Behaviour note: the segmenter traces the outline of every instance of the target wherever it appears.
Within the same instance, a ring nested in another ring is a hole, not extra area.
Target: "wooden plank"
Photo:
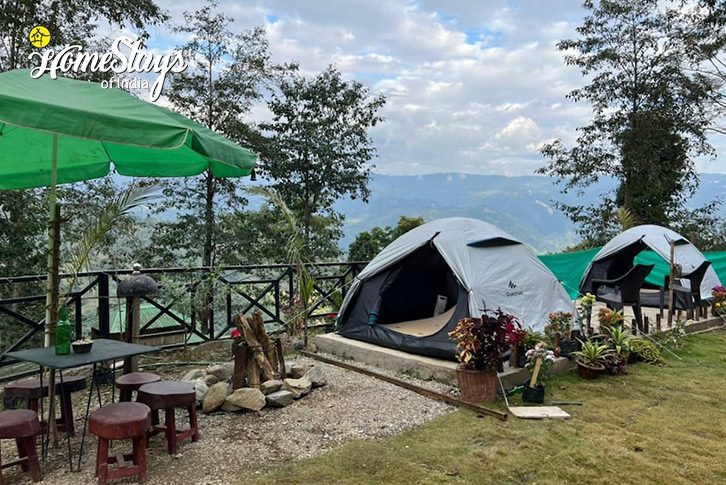
[[[512,406],[508,409],[514,416],[523,419],[569,419],[571,416],[560,408],[556,406],[533,406],[523,407]]]

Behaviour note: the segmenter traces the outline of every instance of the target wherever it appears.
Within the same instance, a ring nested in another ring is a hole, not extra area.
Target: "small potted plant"
[[[527,329],[519,330],[517,343],[516,347],[517,351],[512,353],[512,359],[509,364],[513,367],[525,368],[527,360],[526,354],[528,350],[533,349],[539,343],[543,343],[545,339],[545,336],[531,329]]]
[[[612,374],[619,375],[627,374],[626,364],[631,363],[636,363],[630,361],[630,342],[633,337],[630,331],[622,325],[616,325],[612,326],[605,326],[603,329],[606,337],[613,350],[608,360],[611,365],[606,365]]]
[[[580,351],[572,352],[576,357],[575,361],[578,368],[578,374],[584,379],[594,379],[605,370],[605,363],[612,351],[609,345],[598,342],[594,340],[589,339],[581,343],[582,346]]]
[[[515,317],[500,310],[494,311],[484,310],[481,318],[469,317],[460,320],[454,330],[448,335],[456,344],[457,358],[459,362],[457,373],[461,396],[464,401],[475,402],[495,402],[497,390],[497,371],[501,365],[502,355],[510,349],[509,333],[520,324]]]
[[[580,333],[589,337],[594,333],[591,325],[592,307],[596,300],[595,296],[588,292],[580,299],[580,304],[578,308],[579,316],[578,320],[580,324]]]
[[[545,334],[550,337],[551,341],[554,346],[554,352],[556,357],[563,356],[567,357],[578,348],[577,341],[571,339],[571,326],[573,315],[569,312],[565,312],[558,311],[549,314],[549,323],[545,328]]]
[[[625,320],[623,313],[623,310],[612,310],[605,307],[601,307],[598,312],[598,319],[601,330],[607,327],[611,327],[624,324]]]
[[[87,353],[91,351],[93,343],[93,340],[85,336],[83,338],[76,340],[71,343],[74,353]]]
[[[532,374],[530,380],[524,384],[524,389],[522,398],[523,402],[542,404],[544,402],[545,390],[545,385],[550,376],[550,369],[555,360],[554,352],[546,348],[544,342],[538,342],[533,349],[529,349],[526,353],[527,364],[524,366],[529,369]]]

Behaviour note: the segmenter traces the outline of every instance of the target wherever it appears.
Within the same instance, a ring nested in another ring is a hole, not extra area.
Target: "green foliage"
[[[245,121],[252,105],[259,101],[279,73],[295,67],[273,65],[264,29],[258,28],[235,34],[230,29],[232,18],[222,13],[216,13],[217,3],[210,1],[194,13],[184,12],[185,24],[173,30],[191,39],[180,47],[186,58],[196,60],[184,72],[172,74],[166,93],[174,109],[205,126],[247,146],[251,138],[259,142],[259,138]],[[178,213],[176,220],[157,223],[152,238],[152,244],[144,255],[147,264],[156,265],[169,264],[170,250],[176,253],[172,259],[181,257],[190,263],[210,267],[218,263],[219,244],[230,241],[229,234],[218,234],[228,227],[220,224],[219,219],[240,210],[247,202],[240,195],[241,184],[240,180],[216,178],[208,171],[196,177],[166,179],[162,180],[166,200],[156,211],[160,214],[172,208]]]
[[[665,363],[657,346],[651,341],[644,338],[635,337],[628,343],[632,352],[636,352],[644,362],[655,365],[661,365]]]
[[[280,194],[273,190],[259,187],[250,187],[245,190],[250,194],[263,196],[283,215],[283,219],[287,226],[287,238],[285,248],[287,262],[295,267],[296,284],[295,288],[296,294],[290,296],[289,306],[294,309],[298,306],[302,309],[292,316],[293,322],[302,319],[302,329],[297,325],[288,326],[293,330],[292,335],[298,337],[300,329],[304,330],[307,345],[307,312],[312,300],[315,281],[309,270],[310,261],[307,245],[301,228],[298,224],[294,214],[288,207]]]
[[[579,361],[588,366],[595,366],[604,364],[607,359],[613,352],[609,345],[605,344],[599,343],[597,341],[589,339],[585,341],[579,341],[582,343],[582,347],[580,351],[573,352],[572,355],[575,355]]]
[[[630,343],[634,337],[630,331],[622,325],[615,325],[611,326],[606,326],[602,328],[608,337],[608,340],[617,355],[622,355],[630,351]]]
[[[92,270],[91,261],[92,253],[116,225],[126,217],[134,210],[140,207],[151,204],[157,200],[158,195],[154,193],[158,187],[136,183],[131,185],[96,215],[96,219],[86,230],[83,236],[70,250],[65,264],[64,270],[73,276],[67,292],[71,292],[80,272]]]
[[[99,24],[105,27],[109,25],[113,28],[130,27],[143,37],[149,37],[144,28],[149,24],[157,24],[168,19],[155,3],[147,0],[129,0],[128,2],[60,0],[19,1],[3,1],[0,5],[0,72],[29,66],[28,55],[36,49],[28,42],[28,36],[31,29],[40,23],[49,30],[51,37],[51,47],[59,48],[69,44],[80,45],[93,48],[98,41],[95,35]]]
[[[313,78],[307,79],[296,73],[289,73],[280,83],[278,91],[272,94],[268,107],[272,113],[272,121],[259,124],[264,133],[269,134],[270,149],[262,159],[261,174],[270,181],[270,187],[279,193],[299,221],[304,241],[308,244],[313,238],[315,216],[336,216],[330,221],[337,222],[343,220],[332,208],[335,201],[345,197],[368,199],[369,191],[367,186],[371,168],[369,164],[376,154],[368,130],[383,120],[377,113],[386,101],[383,96],[371,97],[367,88],[357,81],[344,81],[339,71],[331,66]]]
[[[369,261],[379,253],[385,247],[399,237],[414,228],[423,224],[425,220],[421,217],[412,217],[400,216],[397,226],[393,228],[386,226],[385,228],[375,227],[369,231],[364,231],[358,234],[355,240],[349,245],[348,261]]]
[[[699,183],[694,163],[696,157],[715,153],[705,137],[714,115],[707,107],[718,86],[712,80],[693,71],[693,58],[678,36],[684,21],[677,9],[661,5],[655,0],[632,2],[625,0],[604,0],[597,3],[587,0],[582,5],[590,12],[577,30],[580,38],[560,41],[557,48],[566,52],[565,63],[578,67],[592,81],[584,87],[573,90],[568,96],[575,101],[587,101],[593,106],[593,118],[589,125],[578,128],[579,134],[575,147],[566,148],[560,140],[544,145],[541,150],[549,163],[537,171],[557,178],[562,184],[562,191],[581,190],[605,175],[618,177],[620,184],[615,193],[603,194],[603,200],[594,206],[561,204],[557,205],[579,226],[578,231],[590,246],[601,244],[621,229],[618,219],[618,207],[631,211],[632,220],[666,226],[679,218],[686,202]]]

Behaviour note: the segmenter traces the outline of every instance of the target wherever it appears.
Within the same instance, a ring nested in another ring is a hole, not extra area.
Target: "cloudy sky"
[[[379,152],[375,171],[387,174],[419,174],[445,172],[515,175],[529,175],[545,162],[536,149],[543,142],[561,138],[568,143],[575,139],[575,128],[589,120],[590,107],[568,101],[564,95],[584,82],[576,68],[566,66],[555,45],[559,40],[572,37],[585,14],[577,0],[525,0],[517,1],[429,0],[247,0],[243,2],[222,0],[219,9],[234,18],[233,32],[261,25],[265,27],[276,62],[299,61],[302,71],[314,75],[334,62],[347,78],[355,78],[388,98],[382,113],[386,120],[371,133]],[[201,0],[159,0],[159,4],[173,14],[172,24],[181,22],[181,11],[195,11],[203,5]],[[150,48],[172,45],[180,40],[165,27],[153,29]],[[699,172],[726,172],[724,164],[703,160],[698,163]],[[726,141],[713,139],[719,151],[726,153]],[[258,109],[254,115],[261,118],[265,114]]]

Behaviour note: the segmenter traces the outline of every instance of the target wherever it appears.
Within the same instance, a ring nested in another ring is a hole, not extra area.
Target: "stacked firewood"
[[[234,322],[239,333],[243,340],[235,346],[235,367],[232,382],[234,390],[244,386],[245,378],[249,387],[259,388],[261,382],[285,377],[285,369],[280,340],[272,340],[267,333],[261,311],[257,310],[250,318],[240,313],[234,317]]]

